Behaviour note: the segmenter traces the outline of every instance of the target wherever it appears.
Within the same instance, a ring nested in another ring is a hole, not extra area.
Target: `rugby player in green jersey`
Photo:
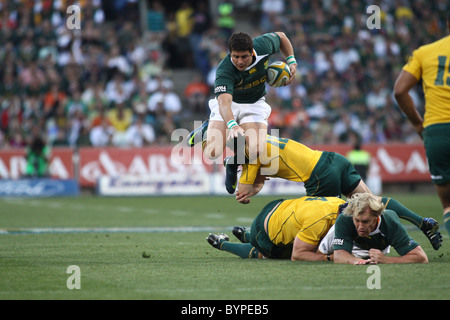
[[[299,182],[303,182],[308,196],[316,196],[327,197],[334,196],[339,197],[343,195],[349,198],[356,193],[372,193],[349,160],[338,153],[314,150],[294,140],[267,135],[265,153],[259,157],[255,163],[247,163],[242,165],[242,170],[236,193],[236,200],[244,205],[250,203],[250,198],[258,193],[263,187],[267,177],[274,177]],[[442,244],[442,238],[437,221],[432,218],[425,218],[408,209],[398,201],[389,197],[379,197],[388,210],[392,210],[402,219],[409,221],[419,228],[429,240],[434,249],[438,250]]]
[[[406,263],[427,263],[428,259],[426,254],[417,242],[412,239],[408,234],[405,228],[401,223],[396,213],[390,210],[386,210],[384,205],[379,198],[369,193],[360,193],[354,195],[349,200],[347,206],[338,217],[334,226],[327,235],[321,243],[320,252],[327,254],[331,253],[321,245],[328,244],[327,238],[331,240],[335,263],[352,264]],[[400,256],[387,256],[386,251],[391,245]]]
[[[242,32],[235,32],[228,41],[229,54],[222,60],[217,69],[214,85],[215,98],[209,101],[209,107],[211,111],[210,119],[188,135],[188,143],[191,147],[196,143],[201,141],[204,154],[210,159],[215,159],[222,155],[227,142],[245,136],[247,151],[249,162],[264,152],[268,121],[272,108],[265,102],[267,71],[270,57],[279,51],[285,57],[290,70],[291,76],[286,86],[295,78],[297,64],[291,42],[283,32],[268,33],[252,39],[250,35]],[[245,158],[236,156],[227,159],[226,167],[227,171],[237,172],[238,160]],[[235,186],[237,178],[235,173],[227,176],[235,180],[227,182]]]

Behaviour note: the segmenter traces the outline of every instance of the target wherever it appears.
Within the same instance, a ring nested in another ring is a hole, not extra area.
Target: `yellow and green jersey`
[[[246,164],[242,165],[242,171],[239,183],[246,184],[253,184],[260,169],[262,175],[273,177],[277,177],[298,182],[306,182],[310,177],[323,152],[311,149],[304,145],[293,140],[267,135],[265,154],[259,156],[256,163]]]
[[[402,69],[413,75],[418,81],[422,78],[423,87],[425,98],[425,110],[423,127],[426,127],[433,124],[450,122],[450,35],[444,38],[430,44],[422,46],[415,50],[407,63]]]
[[[302,241],[312,245],[318,245],[321,240],[335,223],[339,210],[339,206],[346,201],[335,197],[304,197],[296,199],[285,200],[279,204],[268,220],[267,233],[272,243],[278,246],[292,244],[297,236]]]

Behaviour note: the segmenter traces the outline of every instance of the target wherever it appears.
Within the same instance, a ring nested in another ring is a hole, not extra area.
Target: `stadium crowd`
[[[275,89],[268,87],[267,99],[272,108],[268,129],[279,129],[282,136],[298,140],[306,144],[344,143],[359,135],[362,143],[419,142],[419,137],[398,108],[392,96],[392,90],[395,79],[413,49],[442,37],[446,34],[445,15],[450,6],[447,0],[400,0],[392,1],[328,0],[314,1],[302,0],[216,1],[219,7],[211,9],[208,1],[185,1],[174,11],[167,10],[162,1],[148,1],[147,32],[142,31],[138,0],[91,1],[49,0],[14,0],[0,2],[0,148],[18,148],[26,146],[33,132],[40,132],[51,146],[142,146],[154,144],[169,144],[173,130],[186,125],[186,119],[204,120],[208,115],[207,100],[210,96],[216,66],[227,53],[226,41],[242,18],[253,26],[252,36],[274,31],[284,31],[292,41],[299,64],[296,81],[290,86]],[[183,92],[176,92],[173,71],[180,69],[197,70]],[[79,29],[68,29],[66,8],[73,3],[81,7],[81,25]],[[368,29],[367,21],[372,12],[365,12],[369,4],[380,7],[380,28]],[[416,106],[423,110],[423,97],[420,87],[412,92]]]

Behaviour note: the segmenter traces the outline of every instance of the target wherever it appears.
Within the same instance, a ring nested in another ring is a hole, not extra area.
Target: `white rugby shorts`
[[[268,119],[271,113],[271,108],[267,102],[266,102],[264,97],[263,97],[254,103],[250,104],[243,104],[232,102],[231,107],[233,114],[235,119],[238,124],[251,123],[262,123],[268,126]],[[210,117],[209,121],[223,121],[219,111],[219,107],[217,98],[209,99],[209,107],[211,111]]]

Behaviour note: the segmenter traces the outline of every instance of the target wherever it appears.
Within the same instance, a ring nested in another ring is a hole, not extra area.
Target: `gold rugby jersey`
[[[266,176],[282,178],[298,182],[305,182],[309,179],[314,168],[322,155],[322,151],[313,150],[302,144],[293,140],[267,135],[265,154],[259,156],[256,163],[246,164],[243,165],[241,175],[239,182],[243,184],[253,184],[257,176],[259,168],[261,170],[261,174]]]
[[[294,242],[296,237],[305,242],[312,245],[318,245],[321,240],[328,232],[335,222],[339,211],[339,206],[346,201],[335,197],[303,197],[297,199],[285,200],[280,204],[272,214],[269,219],[267,228],[267,232],[272,242],[276,245],[286,245]]]
[[[423,88],[426,102],[423,127],[438,123],[450,123],[450,35],[435,42],[420,47],[414,51],[408,62],[402,69],[413,75],[418,81],[422,79]]]

